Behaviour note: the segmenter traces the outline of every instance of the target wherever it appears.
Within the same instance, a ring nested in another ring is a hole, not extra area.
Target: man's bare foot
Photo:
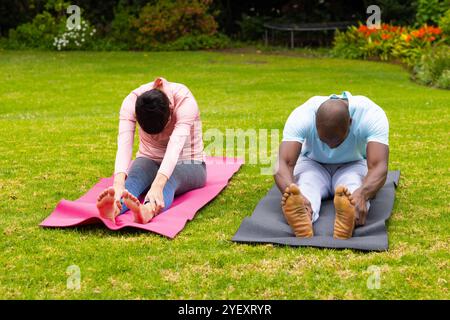
[[[146,205],[141,204],[139,200],[133,195],[126,190],[125,190],[123,194],[124,203],[133,213],[135,222],[137,223],[144,224],[148,223],[154,216],[154,215],[150,207]]]
[[[347,239],[352,236],[355,225],[355,221],[356,217],[354,204],[349,198],[351,194],[345,186],[339,185],[341,186],[337,186],[335,190],[334,203],[336,214],[334,228],[334,232],[333,236],[337,239]]]
[[[100,194],[97,199],[97,207],[102,218],[110,220],[115,223],[115,217],[119,214],[120,210],[116,203],[115,198],[115,191],[113,187],[110,187],[106,189],[101,193]]]
[[[305,200],[299,189],[297,185],[292,184],[285,189],[285,193],[283,194],[281,204],[284,215],[288,223],[291,227],[297,237],[305,238],[306,237],[312,237],[313,235],[312,221],[311,214],[306,205]]]

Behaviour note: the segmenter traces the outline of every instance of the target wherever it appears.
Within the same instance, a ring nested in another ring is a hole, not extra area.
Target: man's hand
[[[355,190],[351,196],[352,204],[354,204],[356,209],[356,225],[360,226],[365,224],[367,215],[367,201],[375,196],[378,191],[384,184],[386,180],[388,169],[388,165],[389,147],[381,143],[370,141],[372,142],[368,142],[366,151],[367,155],[368,174],[364,178],[361,187]]]
[[[286,188],[293,182],[293,171],[299,157],[301,150],[302,144],[298,142],[292,141],[283,141],[279,147],[278,168],[276,174],[274,175],[275,181],[280,191],[284,193]]]
[[[356,216],[356,226],[361,226],[365,224],[368,211],[367,208],[367,199],[364,195],[361,188],[358,188],[353,192],[349,198],[350,198],[351,203],[355,206]]]

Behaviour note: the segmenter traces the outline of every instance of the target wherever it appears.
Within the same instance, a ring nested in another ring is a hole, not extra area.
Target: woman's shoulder
[[[130,94],[134,94],[134,95],[138,96],[149,90],[153,89],[154,82],[153,81],[145,84],[143,84],[137,88],[131,91]]]

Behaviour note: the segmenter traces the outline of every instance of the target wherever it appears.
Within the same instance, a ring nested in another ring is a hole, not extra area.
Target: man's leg
[[[310,201],[312,210],[312,221],[314,222],[318,219],[321,205],[322,199],[327,198],[331,193],[331,177],[328,171],[319,163],[303,156],[297,164],[294,170],[296,181],[303,195]]]
[[[364,178],[367,173],[367,164],[365,160],[361,160],[346,164],[338,168],[332,177],[332,187],[335,192],[334,201],[336,213],[336,217],[334,229],[334,238],[347,239],[351,237],[354,229],[356,216],[355,209],[352,203],[350,202],[349,197],[353,192],[361,186]],[[367,208],[368,210],[370,205],[367,201]]]
[[[364,177],[366,176],[368,171],[366,159],[353,162],[349,163],[342,166],[337,169],[332,178],[332,190],[335,191],[337,186],[342,185],[348,188],[348,190],[351,194],[362,185]],[[367,210],[370,206],[370,201],[367,201]]]
[[[312,223],[317,220],[320,209],[321,201],[322,197],[326,197],[329,193],[330,177],[329,173],[318,163],[303,156],[294,169],[294,174],[297,185],[293,184],[287,188],[283,194],[281,206],[286,219],[297,237],[309,237],[313,236],[313,232]]]

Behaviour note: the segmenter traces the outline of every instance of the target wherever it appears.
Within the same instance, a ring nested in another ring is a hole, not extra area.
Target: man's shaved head
[[[319,106],[316,115],[316,127],[318,132],[319,138],[331,148],[335,148],[343,142],[347,136],[350,128],[351,120],[348,108],[348,103],[341,99],[328,99]]]

